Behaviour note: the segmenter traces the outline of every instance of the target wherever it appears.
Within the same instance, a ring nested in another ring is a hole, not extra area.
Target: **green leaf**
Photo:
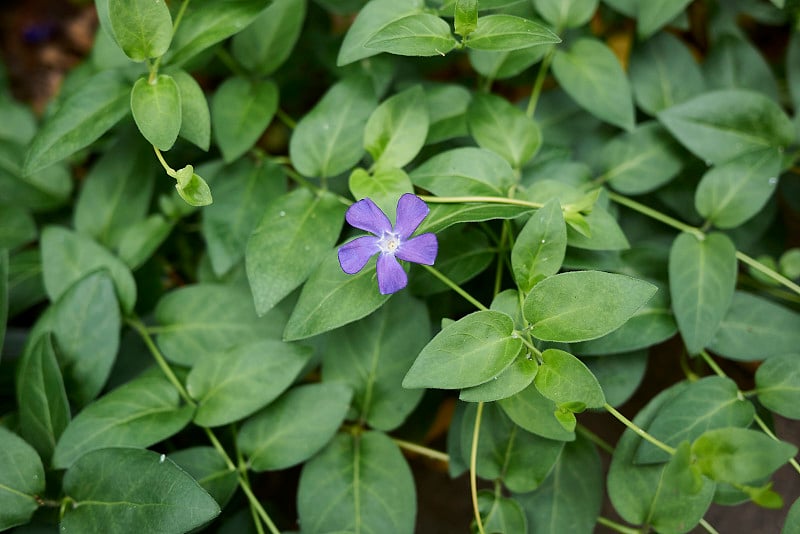
[[[637,28],[637,32],[640,38],[647,38],[673,19],[689,4],[690,0],[651,0],[638,5]]]
[[[567,238],[567,232],[560,204],[557,199],[553,199],[538,210],[527,222],[515,240],[511,256],[511,262],[515,280],[523,293],[528,293],[538,283],[548,277],[557,273],[562,265],[566,250]]]
[[[340,174],[355,165],[363,157],[363,131],[368,119],[377,105],[371,81],[364,77],[348,77],[332,86],[314,108],[299,121],[291,137],[289,149],[291,161],[298,171],[307,176],[314,177],[330,177]]]
[[[471,65],[475,71],[487,78],[495,80],[510,78],[523,72],[542,59],[547,52],[547,47],[536,46],[510,51],[497,51],[469,49],[468,53]]]
[[[15,466],[0,471],[0,529],[4,530],[14,526],[27,523],[39,507],[37,500],[39,496],[45,489],[45,473],[41,462],[35,450],[21,438],[4,427],[0,427],[0,464],[4,466]]]
[[[10,285],[9,274],[9,260],[8,251],[4,249],[0,251],[0,347],[4,346],[7,322],[9,314],[9,289]]]
[[[357,168],[351,174],[347,183],[354,198],[358,200],[368,197],[383,211],[390,220],[394,220],[396,216],[396,205],[399,198],[405,193],[413,193],[413,185],[409,177],[402,169],[394,168],[377,168],[371,176],[365,169]]]
[[[739,484],[746,484],[771,475],[776,470],[794,456],[798,450],[796,446],[782,441],[777,441],[758,431],[742,428],[721,428],[707,431],[692,443],[692,453],[695,457],[695,463],[704,474],[717,481]]]
[[[746,427],[753,421],[754,409],[750,402],[739,398],[738,389],[735,383],[727,378],[713,376],[704,378],[690,384],[680,396],[669,401],[661,408],[647,428],[648,433],[670,446],[676,446],[685,440],[691,442],[709,429],[728,427]],[[668,460],[669,455],[648,442],[642,442],[638,449],[635,459],[637,463],[656,463]]]
[[[253,81],[240,77],[230,77],[223,82],[214,94],[211,103],[211,119],[214,125],[214,139],[220,150],[226,163],[232,162],[247,152],[259,139],[277,111],[279,96],[278,86],[272,80],[260,81]]]
[[[456,0],[454,14],[454,23],[455,33],[463,37],[467,36],[475,30],[477,26],[478,16],[478,0]]]
[[[160,214],[155,214],[145,219],[133,224],[122,234],[118,247],[118,255],[122,261],[132,269],[136,269],[146,262],[169,235],[173,227],[173,223],[167,220]]]
[[[560,43],[561,39],[548,28],[543,25],[528,19],[508,14],[494,14],[480,17],[477,22],[477,28],[465,39],[466,47],[477,50],[502,51],[511,51],[536,46]]]
[[[307,4],[306,0],[275,0],[264,9],[248,27],[233,36],[231,50],[234,56],[245,68],[258,75],[263,76],[270,75],[287,60],[299,38],[305,18]]]
[[[800,497],[794,503],[789,510],[782,531],[781,529],[781,534],[790,534],[800,528]]]
[[[459,396],[460,400],[468,402],[490,402],[512,396],[529,386],[538,372],[539,364],[528,353],[522,353],[494,379],[479,385],[462,389]]]
[[[775,77],[770,66],[761,55],[758,49],[741,37],[726,33],[715,40],[713,47],[709,48],[708,54],[703,63],[704,75],[709,89],[747,89],[764,94],[776,102],[780,102],[779,94]]]
[[[180,96],[181,114],[181,123],[179,135],[203,150],[208,151],[210,145],[211,127],[210,113],[208,103],[201,87],[193,77],[183,70],[176,70],[169,73],[178,86]]]
[[[468,121],[471,135],[481,147],[492,151],[503,157],[514,169],[519,169],[533,157],[538,150],[542,141],[539,129],[535,122],[520,109],[502,98],[491,94],[479,94],[474,97],[468,111]]]
[[[537,491],[522,495],[514,495],[515,500],[521,504],[526,514],[530,532],[556,534],[568,532],[589,534],[593,532],[602,505],[603,483],[602,467],[599,456],[595,448],[587,439],[581,437],[575,441],[565,444],[563,451],[549,476]]]
[[[669,267],[670,290],[672,301],[672,306],[681,335],[690,354],[696,354],[710,343],[729,307],[735,290],[737,268],[735,247],[728,237],[720,233],[708,234],[704,240],[700,241],[692,234],[682,233],[674,241],[670,251]]]
[[[780,257],[778,263],[778,267],[781,274],[791,279],[796,279],[800,278],[800,248],[794,247],[783,252]]]
[[[527,320],[532,325],[531,334],[541,340],[570,342],[583,341],[600,337],[620,327],[656,293],[657,287],[647,282],[626,276],[596,271],[578,271],[551,276],[534,286],[525,301],[523,311]],[[596,312],[601,309],[605,311],[601,315]]]
[[[50,299],[55,301],[75,282],[91,272],[100,269],[108,269],[124,312],[132,312],[136,299],[136,284],[127,266],[115,256],[89,238],[65,228],[56,226],[48,226],[42,232],[41,243],[44,285]]]
[[[169,65],[181,65],[209,47],[241,31],[251,23],[270,4],[270,0],[193,0],[189,6],[181,24],[173,39],[170,51],[164,58]]]
[[[177,171],[175,177],[177,181],[175,188],[182,199],[188,204],[196,207],[210,205],[213,201],[209,187],[202,177],[195,173],[192,165],[188,165]]]
[[[375,260],[371,260],[360,272],[354,275],[349,275],[343,272],[339,263],[336,251],[330,251],[312,273],[303,287],[298,300],[286,326],[283,336],[285,340],[292,341],[306,338],[329,331],[367,316],[387,301],[391,295],[381,295],[377,289]]]
[[[457,42],[451,33],[450,25],[439,17],[429,13],[414,13],[394,20],[379,29],[369,37],[363,45],[365,48],[406,56],[431,56],[444,55],[455,47]]]
[[[534,210],[530,207],[514,205],[489,203],[442,204],[430,203],[430,213],[417,229],[418,234],[429,232],[437,233],[453,225],[465,222],[478,222],[496,219],[513,219]]]
[[[369,152],[378,168],[402,167],[410,162],[418,153],[424,144],[428,131],[429,121],[425,94],[421,86],[414,86],[387,99],[374,110],[365,126],[364,135],[364,147]]]
[[[106,271],[99,271],[88,275],[71,286],[61,295],[48,316],[58,349],[57,354],[71,400],[80,405],[86,404],[101,391],[109,375],[118,350],[121,324],[119,305],[115,296],[113,284]]]
[[[564,351],[556,349],[547,349],[542,354],[543,362],[534,380],[535,387],[546,397],[552,400],[558,405],[578,402],[589,408],[601,408],[606,401],[600,384],[588,368],[574,356]]]
[[[24,310],[37,303],[45,300],[46,294],[43,286],[41,256],[39,249],[30,249],[21,251],[9,256],[7,271],[7,295],[8,317],[12,317]],[[0,275],[0,283],[5,279]]]
[[[87,452],[108,447],[147,447],[173,436],[191,421],[194,407],[182,405],[178,392],[172,384],[164,378],[154,375],[146,375],[131,381],[103,396],[80,411],[66,428],[56,446],[53,458],[53,466],[60,469],[67,468]]]
[[[588,22],[598,8],[599,0],[533,0],[534,6],[541,16],[552,26],[559,29],[579,27]]]
[[[800,314],[790,310],[771,301],[748,293],[736,291],[728,311],[710,342],[707,348],[727,358],[742,361],[762,360],[772,356],[796,351],[800,343]]]
[[[16,397],[19,410],[19,426],[21,435],[35,447],[41,458],[49,462],[57,441],[70,421],[70,410],[62,377],[56,358],[52,335],[48,332],[39,336],[29,349],[25,351],[17,366],[16,375]]]
[[[142,62],[151,58],[157,58],[163,55],[169,47],[172,39],[172,19],[166,3],[162,0],[107,0],[109,22],[116,41],[128,57],[137,62]]]
[[[0,249],[14,250],[36,239],[37,235],[37,230],[35,221],[32,215],[24,208],[12,205],[3,205],[0,214]]]
[[[286,319],[278,308],[260,319],[256,314],[250,297],[247,292],[236,287],[210,284],[184,286],[167,294],[159,301],[155,311],[155,318],[164,326],[160,329],[157,340],[159,348],[169,360],[182,365],[191,366],[203,358],[228,349],[239,344],[268,339],[279,340]]]
[[[73,499],[74,505],[67,507],[59,528],[62,533],[102,532],[110,534],[120,534],[133,531],[146,532],[187,532],[208,522],[220,513],[219,506],[195,480],[166,457],[150,451],[130,448],[108,448],[90,452],[80,458],[64,475],[63,483],[64,491]]]
[[[312,457],[329,442],[341,425],[349,409],[352,392],[349,387],[343,384],[326,382],[299,386],[290,390],[270,405],[247,420],[240,429],[237,441],[240,451],[248,457],[248,465],[256,472],[285,469],[305,461]]]
[[[487,480],[501,480],[510,491],[525,492],[536,490],[547,477],[562,451],[565,442],[543,438],[524,430],[510,420],[496,402],[484,405],[482,414],[476,459],[476,471],[478,476]],[[470,458],[476,414],[476,405],[472,404],[466,407],[460,435],[460,451],[464,458]]]
[[[130,108],[130,86],[121,80],[115,71],[103,71],[86,80],[80,89],[75,90],[59,107],[55,114],[51,116],[37,133],[29,146],[24,165],[24,174],[31,175],[93,143],[127,114]]]
[[[233,495],[238,487],[237,472],[230,469],[224,459],[217,450],[209,446],[199,446],[177,451],[170,454],[169,458],[185,471],[200,484],[220,506],[224,507]]]
[[[604,355],[597,357],[582,358],[582,360],[597,379],[601,386],[607,402],[612,406],[617,407],[626,402],[640,386],[644,377],[648,360],[648,351],[641,350],[632,353]],[[580,352],[573,344],[574,352]]]
[[[420,0],[371,0],[360,11],[346,34],[338,53],[337,66],[343,66],[380,53],[379,50],[367,48],[364,46],[371,37],[392,23],[410,15],[421,13],[424,3]]]
[[[11,141],[22,144],[26,144],[32,139],[36,132],[37,128],[37,121],[33,112],[30,107],[4,94],[0,94],[0,111],[7,120],[0,127],[0,140],[4,140]]]
[[[429,128],[426,143],[430,144],[453,138],[467,135],[466,111],[471,98],[471,93],[465,88],[459,85],[451,84],[442,84],[438,85],[426,85],[425,89],[427,101],[429,120]]]
[[[150,203],[155,177],[151,147],[142,142],[138,135],[131,131],[135,135],[125,135],[93,165],[85,179],[76,204],[73,218],[75,227],[79,232],[88,236],[109,247],[118,245],[122,236],[130,226],[144,219]]]
[[[750,91],[735,89],[708,92],[660,112],[657,119],[690,151],[708,163],[719,164],[750,151],[769,148],[782,148],[794,142],[795,134],[791,121],[776,103],[764,95]]]
[[[268,203],[262,218],[250,235],[245,252],[247,273],[257,313],[262,316],[306,280],[329,253],[340,233],[345,207],[332,193],[315,195],[306,188],[299,188]]]
[[[370,431],[356,436],[340,434],[319,454],[306,463],[301,474],[297,498],[299,521],[309,532],[359,531],[410,534],[414,531],[416,511],[416,498],[414,484],[410,469],[398,448],[385,433]],[[337,503],[336,506],[320,506],[320,503]]]
[[[457,284],[462,284],[473,278],[482,272],[492,263],[496,255],[486,234],[474,228],[468,226],[449,229],[438,234],[438,254],[436,264],[436,269]],[[448,286],[424,268],[413,266],[410,287],[413,294],[428,295],[451,290]]]
[[[327,340],[327,345],[337,347],[335,352],[324,355],[322,366],[323,382],[341,382],[347,384],[354,392],[352,404],[359,420],[378,430],[389,431],[400,426],[417,405],[422,397],[423,391],[404,389],[400,384],[412,363],[431,337],[428,313],[423,303],[403,294],[398,294],[376,312],[361,320],[331,332]]]
[[[193,422],[201,426],[210,427],[228,424],[248,416],[268,404],[289,387],[306,364],[313,353],[312,348],[273,340],[265,340],[244,344],[239,344],[224,352],[206,355],[195,364],[187,378],[187,391],[198,402]]]
[[[635,48],[630,59],[629,74],[635,100],[639,107],[648,114],[653,115],[672,106],[683,102],[703,92],[705,87],[700,67],[685,44],[671,33],[661,32]]]
[[[515,182],[513,169],[501,156],[485,149],[470,147],[463,147],[442,152],[432,157],[411,172],[410,176],[413,183],[439,196],[494,196],[505,197],[509,189]]]
[[[567,244],[572,247],[590,250],[621,250],[628,249],[630,245],[617,220],[607,211],[596,204],[588,215],[581,215],[574,211],[565,213],[567,225]],[[580,232],[575,228],[581,228],[583,223],[588,235]],[[580,215],[580,219],[576,225],[574,220],[570,219],[576,215]]]
[[[215,202],[203,211],[202,232],[207,245],[207,251],[214,271],[218,276],[228,272],[243,259],[247,245],[253,231],[265,215],[265,206],[282,195],[286,189],[284,174],[279,166],[266,160],[254,161],[248,158],[243,158],[223,170],[225,179],[215,183],[214,191]],[[284,232],[277,231],[277,235],[284,236]]]
[[[522,346],[522,341],[514,331],[514,325],[511,317],[501,312],[488,310],[475,312],[446,327],[433,338],[420,353],[403,381],[403,388],[426,388],[457,389],[474,386],[491,380],[511,364]]]
[[[623,519],[630,523],[638,525],[650,524],[660,532],[677,533],[686,532],[699,522],[712,502],[716,484],[702,477],[702,486],[699,492],[693,494],[682,490],[683,484],[674,486],[675,477],[667,471],[673,469],[669,464],[639,465],[634,462],[636,451],[644,441],[629,428],[623,434],[615,449],[607,479],[608,495],[614,507]],[[634,419],[634,423],[641,428],[647,428],[658,410],[666,403],[680,397],[688,385],[686,381],[660,392]]]
[[[138,79],[134,85],[131,94],[131,110],[138,128],[147,141],[159,149],[165,151],[169,150],[174,144],[181,128],[182,114],[180,91],[178,85],[170,75],[160,74],[153,81],[144,76]]]
[[[52,164],[27,176],[23,174],[22,166],[27,146],[11,141],[0,141],[0,196],[5,204],[11,205],[35,211],[47,211],[63,205],[69,198],[73,188],[73,183],[71,175],[64,164]]]
[[[532,384],[515,395],[498,401],[500,406],[512,421],[527,431],[552,440],[563,441],[572,441],[576,438],[574,431],[566,429],[554,415],[557,410],[556,404],[551,400],[544,397]]]
[[[600,119],[629,131],[634,129],[634,109],[630,85],[623,69],[613,52],[603,43],[594,39],[584,38],[577,41],[569,51],[557,50],[552,65],[553,73],[563,89],[582,107]]]
[[[481,516],[484,528],[487,532],[527,532],[527,524],[525,516],[520,504],[513,499],[501,496],[490,490],[480,490],[477,497],[479,512]]]
[[[725,229],[737,227],[757,214],[763,207],[776,189],[782,162],[782,153],[779,149],[770,148],[745,153],[722,164],[717,165],[704,174],[695,192],[695,207],[698,213],[719,228]]]
[[[759,401],[767,408],[785,417],[800,419],[800,368],[797,364],[800,357],[795,353],[775,356],[768,359],[758,367],[755,377],[756,387]]]
[[[641,123],[635,130],[620,134],[604,146],[600,155],[600,168],[604,171],[603,175],[614,189],[624,194],[635,195],[652,191],[671,181],[683,169],[683,154],[676,142],[657,122]]]

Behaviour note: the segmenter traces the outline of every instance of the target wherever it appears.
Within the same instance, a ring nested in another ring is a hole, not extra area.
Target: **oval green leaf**
[[[172,39],[172,19],[168,8],[164,0],[107,0],[108,6],[108,16],[114,38],[128,57],[135,61],[140,62],[163,55],[168,49]]]
[[[477,50],[502,51],[510,51],[527,48],[534,46],[560,43],[561,39],[548,28],[541,24],[525,18],[506,14],[493,14],[480,17],[477,22],[477,27],[465,40],[466,47]]]
[[[160,74],[153,80],[143,77],[139,78],[134,85],[131,92],[131,110],[137,126],[144,137],[153,145],[160,150],[167,151],[174,145],[181,128],[182,116],[181,97],[178,85],[170,75]]]
[[[239,77],[230,77],[216,91],[211,102],[211,119],[214,125],[214,138],[226,162],[230,163],[246,153],[259,139],[277,111],[279,96],[278,86],[272,81],[254,81]]]
[[[443,56],[455,47],[457,42],[451,33],[450,25],[438,16],[428,13],[412,13],[387,24],[371,35],[362,46],[366,48],[403,56]]]
[[[0,470],[0,529],[4,530],[14,526],[27,523],[39,507],[37,500],[45,489],[45,477],[44,468],[40,459],[35,450],[21,438],[4,427],[0,427],[0,465],[15,467]]]

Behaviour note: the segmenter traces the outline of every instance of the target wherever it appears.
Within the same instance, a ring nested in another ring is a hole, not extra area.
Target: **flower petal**
[[[371,236],[362,236],[342,245],[338,250],[338,257],[340,265],[343,271],[348,274],[354,274],[360,271],[364,267],[371,257],[379,251],[377,244],[379,238]]]
[[[410,193],[406,193],[399,198],[396,211],[397,215],[394,231],[404,240],[408,239],[417,228],[430,211],[426,203],[417,196]]]
[[[436,237],[433,233],[426,233],[415,237],[401,244],[395,254],[400,259],[411,262],[429,265],[433,265],[438,252],[438,241]]]
[[[380,237],[385,232],[390,232],[392,229],[391,223],[387,217],[375,203],[370,198],[365,198],[355,203],[348,208],[345,217],[348,223],[356,228],[368,231]]]
[[[393,254],[382,254],[378,257],[377,264],[377,272],[378,284],[380,293],[385,295],[396,292],[404,288],[407,284],[408,279],[406,273]]]

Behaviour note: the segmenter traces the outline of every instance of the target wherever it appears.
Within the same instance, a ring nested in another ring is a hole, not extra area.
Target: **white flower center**
[[[384,232],[377,244],[378,247],[383,254],[394,254],[400,246],[401,242],[398,234],[391,232]]]

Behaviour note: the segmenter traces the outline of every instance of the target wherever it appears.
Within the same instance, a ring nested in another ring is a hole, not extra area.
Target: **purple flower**
[[[427,205],[418,197],[407,192],[398,199],[396,223],[393,228],[387,217],[371,199],[365,198],[351,205],[345,215],[347,222],[354,227],[370,232],[375,235],[359,237],[341,246],[337,252],[341,268],[346,274],[354,274],[360,271],[374,254],[379,254],[377,261],[377,272],[378,286],[381,294],[390,294],[398,291],[407,285],[407,274],[396,259],[429,265],[433,265],[438,251],[437,237],[432,233],[426,233],[409,239],[429,212]]]

